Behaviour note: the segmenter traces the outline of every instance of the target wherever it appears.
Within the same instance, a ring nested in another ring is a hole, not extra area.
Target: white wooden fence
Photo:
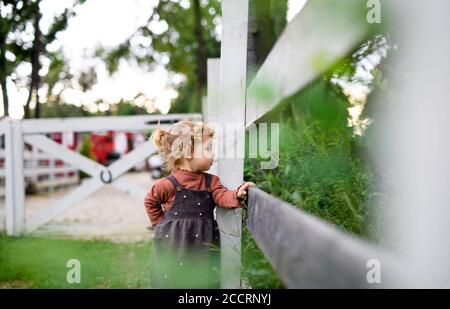
[[[242,125],[242,130],[235,140],[222,136],[219,142],[220,153],[226,153],[223,149],[230,146],[243,152],[245,135],[244,130],[275,107],[281,100],[293,94],[322,73],[338,60],[345,56],[365,38],[368,27],[364,16],[357,15],[364,4],[358,0],[337,1],[333,0],[321,0],[309,1],[302,10],[287,26],[247,89],[246,84],[247,70],[246,66],[248,22],[248,0],[222,0],[222,35],[221,58],[208,60],[208,94],[204,116],[207,120],[224,124]],[[217,216],[223,241],[222,250],[222,288],[235,288],[240,287],[241,262],[240,258],[241,242],[241,210],[218,209]],[[265,221],[249,226],[258,243],[286,284],[292,288],[305,278],[290,278],[293,273],[279,269],[282,262],[289,262],[291,267],[297,267],[293,260],[285,258],[270,259],[276,254],[271,250],[278,248],[274,245],[282,236],[291,241],[295,241],[294,229],[287,229],[285,220],[288,216],[271,217],[263,215]],[[218,173],[224,184],[229,187],[236,187],[243,179],[243,153],[237,153],[237,159],[219,159],[217,166]],[[255,216],[265,209],[254,210],[256,189],[250,191],[249,222],[258,222]],[[269,229],[272,219],[281,231],[268,237],[258,237],[261,235],[270,236],[262,230]],[[297,255],[289,247],[288,242],[283,242],[288,246],[285,255]],[[262,97],[259,93],[262,88],[269,89],[269,94]],[[273,207],[283,211],[274,199],[269,199]],[[319,250],[316,254],[329,254]],[[283,209],[289,212],[289,206]]]
[[[411,177],[405,177],[403,194],[396,205],[388,205],[396,216],[390,221],[403,224],[394,227],[416,255],[403,259],[396,259],[393,255],[344,233],[332,225],[306,214],[258,189],[251,189],[249,194],[248,217],[249,228],[257,243],[287,287],[353,287],[420,286],[423,281],[426,286],[432,286],[432,273],[426,273],[434,263],[435,277],[443,280],[445,286],[450,286],[448,279],[450,270],[448,242],[449,224],[448,190],[420,182],[421,189],[411,183]],[[208,59],[208,95],[204,109],[204,117],[209,121],[219,122],[224,125],[228,123],[242,124],[242,131],[234,141],[223,137],[219,142],[220,149],[230,146],[240,149],[244,141],[244,129],[249,127],[279,104],[281,100],[299,91],[362,43],[370,31],[366,17],[370,9],[367,1],[355,0],[310,0],[288,25],[269,54],[250,85],[246,88],[246,67],[248,12],[248,0],[222,0],[222,42],[220,59]],[[421,98],[422,105],[416,104],[414,109],[417,123],[424,123],[419,115],[434,115],[443,129],[449,127],[442,117],[449,114],[449,104],[438,105],[423,96],[430,95],[424,85],[441,85],[433,88],[434,92],[448,98],[444,81],[448,81],[448,57],[450,46],[448,34],[443,30],[449,28],[449,21],[442,12],[448,12],[449,2],[438,0],[439,5],[415,1],[399,1],[395,4],[384,4],[398,19],[398,32],[408,38],[407,43],[412,47],[411,66],[423,69],[426,74],[409,74],[415,86],[422,90],[416,96]],[[219,209],[218,219],[224,241],[222,248],[222,288],[240,288],[241,210]],[[220,159],[214,168],[227,186],[234,187],[241,182],[243,175],[243,159]],[[398,113],[391,119],[400,119],[411,112],[404,98],[419,103],[419,99],[410,97],[406,86],[393,90],[405,107],[402,114]],[[435,153],[430,153],[444,169],[436,169],[433,174],[449,181],[449,162],[442,155],[436,156],[441,150],[435,149]],[[415,145],[429,146],[426,138],[405,144],[400,152],[407,156],[411,155],[405,149],[414,149],[414,154],[423,154],[425,149]],[[413,19],[417,16],[425,16],[428,21],[426,37],[430,40],[429,44],[421,44],[416,33],[425,33]],[[431,130],[427,127],[420,129],[447,146],[449,140],[445,130]],[[419,194],[421,203],[408,197],[404,188],[413,188]],[[382,283],[372,282],[369,277],[371,271],[381,271]],[[432,48],[435,62],[424,65],[424,58],[429,52],[426,47]],[[417,170],[417,165],[408,165],[406,160],[399,160],[399,165],[406,171]],[[436,212],[422,208],[432,206],[423,203],[429,198],[437,202]],[[422,211],[416,213],[406,210],[406,200]],[[419,274],[402,276],[417,265],[421,266]],[[428,227],[418,224],[423,218],[428,218]],[[433,251],[444,253],[442,258],[433,256]],[[406,230],[415,235],[415,240],[409,239]],[[435,229],[433,222],[439,223],[442,232]],[[431,175],[423,170],[424,180]],[[389,132],[386,140],[392,139],[393,132]],[[441,102],[441,97],[434,95],[436,102]],[[436,69],[443,64],[447,70]],[[419,247],[432,251],[420,252]],[[439,267],[447,271],[440,275]],[[404,17],[404,11],[410,13],[409,17]],[[404,208],[400,215],[395,211]],[[261,94],[263,87],[269,90]],[[434,20],[434,16],[439,16],[440,20]],[[416,136],[422,136],[420,131]]]
[[[156,151],[152,141],[147,141],[107,167],[100,164],[48,138],[45,134],[55,132],[68,132],[139,131],[155,128],[160,122],[161,128],[173,122],[188,118],[199,120],[202,116],[198,114],[172,114],[166,115],[101,117],[27,120],[16,120],[5,118],[0,121],[0,135],[5,134],[5,160],[6,206],[5,210],[6,218],[6,229],[8,235],[19,235],[33,231],[56,216],[68,210],[74,205],[107,184],[111,184],[116,188],[143,200],[147,189],[120,177],[126,172],[151,155]],[[48,154],[69,164],[74,168],[88,174],[91,178],[63,197],[47,207],[30,219],[25,219],[25,190],[24,181],[27,171],[24,167],[24,147],[25,143],[40,151]]]
[[[404,44],[414,52],[407,60],[421,70],[421,74],[410,74],[415,97],[408,96],[409,88],[404,86],[396,93],[410,124],[420,123],[422,114],[434,120],[433,128],[424,127],[418,134],[426,134],[433,139],[416,139],[413,143],[411,133],[405,133],[407,141],[401,154],[419,154],[413,158],[421,159],[426,144],[436,140],[448,146],[443,150],[432,143],[434,169],[427,173],[428,169],[419,169],[419,173],[426,180],[439,179],[439,183],[420,182],[420,189],[407,177],[400,189],[399,207],[394,205],[392,212],[403,210],[393,230],[398,231],[402,239],[412,238],[407,244],[415,256],[400,260],[382,250],[346,234],[327,223],[304,213],[258,189],[250,189],[248,210],[249,228],[256,241],[287,287],[368,287],[369,265],[381,266],[383,287],[406,283],[397,274],[404,274],[405,270],[414,272],[417,265],[427,287],[432,285],[433,276],[440,278],[439,285],[449,287],[450,253],[447,236],[450,232],[448,194],[440,184],[450,182],[448,131],[449,104],[443,104],[442,97],[448,97],[446,84],[448,80],[450,45],[446,31],[450,25],[446,15],[450,8],[448,0],[433,0],[440,5],[430,5],[427,1],[409,0],[386,5],[398,16],[409,14],[399,25],[407,39]],[[237,139],[218,141],[221,148],[231,145],[243,150],[244,130],[270,111],[283,99],[301,89],[357,46],[364,38],[368,29],[366,1],[356,0],[310,0],[288,25],[248,88],[246,86],[246,60],[248,16],[248,0],[222,0],[223,23],[221,58],[208,61],[208,93],[205,118],[211,122],[242,124],[242,130]],[[164,116],[120,117],[14,121],[7,118],[0,122],[0,134],[6,134],[6,205],[7,231],[9,235],[18,235],[35,229],[107,183],[141,198],[146,194],[142,188],[119,177],[154,151],[152,143],[145,143],[108,168],[66,149],[45,137],[43,133],[64,131],[137,130],[151,128],[158,119],[173,121],[193,115],[169,115]],[[50,153],[92,176],[90,180],[29,221],[24,219],[24,187],[23,146],[24,142]],[[218,209],[217,218],[221,231],[222,245],[222,288],[240,288],[241,210]],[[243,159],[221,159],[215,167],[225,186],[236,187],[243,179]],[[421,161],[403,160],[398,162],[404,171],[416,170]],[[421,285],[415,273],[409,277],[410,286]],[[269,86],[272,91],[263,97],[258,94],[259,89]],[[426,79],[425,85],[433,85],[433,92],[423,88],[421,77]],[[422,57],[429,54],[434,63],[426,64]],[[421,34],[428,44],[422,44],[417,34]],[[420,16],[423,23],[416,23],[415,16]],[[428,197],[436,204],[424,203]],[[413,210],[403,209],[410,204],[414,206]],[[423,96],[430,93],[436,101]],[[393,114],[401,119],[402,114]],[[438,126],[442,130],[431,130]]]
[[[26,185],[32,184],[38,192],[46,191],[50,192],[57,188],[78,184],[79,181],[78,170],[64,163],[62,164],[57,164],[58,160],[51,156],[45,153],[33,150],[34,151],[26,151],[23,156],[24,158],[24,176]],[[5,197],[5,170],[4,166],[5,158],[5,152],[0,149],[0,197]]]

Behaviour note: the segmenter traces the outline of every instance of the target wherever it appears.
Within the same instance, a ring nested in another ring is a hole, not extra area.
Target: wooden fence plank
[[[45,175],[61,173],[75,172],[79,171],[77,169],[69,166],[57,166],[53,167],[46,167],[28,168],[30,169],[25,168],[24,172],[24,176],[26,177],[30,177],[40,175]],[[0,178],[4,178],[6,174],[5,170],[1,169],[0,170]]]
[[[34,161],[43,160],[48,160],[56,158],[50,154],[49,154],[42,152],[38,152],[35,150],[31,151],[25,151],[23,155],[25,160],[36,160]],[[0,159],[4,158],[5,156],[5,151],[2,149],[0,149]]]
[[[71,150],[64,146],[43,135],[25,135],[25,142],[64,161],[68,163],[89,175],[96,176],[103,170],[103,166],[92,160],[76,152]]]
[[[354,288],[385,287],[393,282],[394,259],[383,251],[342,232],[330,224],[305,213],[257,188],[250,188],[248,204],[248,226],[257,244],[287,287],[292,288]],[[381,283],[370,283],[367,279],[370,269],[367,263],[372,260],[380,261]]]
[[[79,183],[79,179],[77,174],[73,176],[66,176],[61,178],[57,178],[52,180],[42,180],[40,181],[35,184],[38,191],[41,190],[50,188],[54,189],[58,187],[61,187],[71,185],[75,185]]]
[[[211,58],[207,60],[207,98],[206,109],[203,114],[204,116],[204,120],[208,122],[217,122],[219,119],[219,111],[220,89],[220,58]]]
[[[24,206],[25,194],[23,170],[23,138],[20,121],[15,120],[9,120],[9,125],[5,128],[6,133],[5,146],[6,150],[5,159],[5,178],[6,204],[5,208],[6,214],[6,226],[7,234],[16,236],[20,235],[25,223],[25,210]]]
[[[235,188],[243,181],[243,164],[244,138],[246,74],[247,36],[248,18],[248,0],[222,0],[222,19],[223,29],[221,50],[219,112],[221,124],[235,124],[242,127],[235,142],[236,148],[241,151],[236,158],[218,158],[218,172],[223,184],[230,188]],[[227,209],[218,207],[216,211],[217,219],[221,233],[221,271],[222,277],[221,288],[240,288],[241,258],[240,254],[241,248],[241,209]]]
[[[366,19],[366,1],[356,0],[314,0],[306,3],[301,12],[294,17],[274,46],[249,87],[247,94],[246,119],[246,128],[272,109],[283,99],[295,93],[321,74],[338,60],[347,55],[368,35],[369,25]]]
[[[68,132],[66,131],[81,132],[97,132],[113,130],[114,131],[139,131],[154,128],[157,126],[158,121],[161,121],[161,126],[164,127],[166,122],[176,122],[183,119],[187,119],[191,118],[196,119],[201,119],[201,115],[193,113],[194,114],[179,114],[157,115],[119,116],[97,117],[75,117],[67,118],[45,119],[26,119],[22,121],[23,130],[24,134],[37,133]]]
[[[105,184],[98,178],[91,178],[83,183],[83,184],[52,204],[45,208],[32,218],[26,222],[26,226],[25,230],[28,234],[32,232],[58,215],[66,211],[76,204],[96,191]]]

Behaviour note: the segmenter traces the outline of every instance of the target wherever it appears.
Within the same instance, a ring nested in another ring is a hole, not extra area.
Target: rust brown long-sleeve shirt
[[[166,178],[162,178],[157,180],[146,195],[144,202],[147,213],[151,222],[152,226],[156,226],[160,221],[164,219],[164,212],[171,208],[175,199],[176,190],[173,184]],[[239,187],[235,190],[230,190],[221,184],[219,177],[215,175],[212,175],[210,187],[213,199],[217,206],[227,208],[235,208],[242,207],[242,205],[238,199],[237,194]],[[183,170],[177,170],[171,174],[177,179],[181,186],[187,189],[195,189],[197,190],[206,189],[206,173],[202,172],[194,172]]]

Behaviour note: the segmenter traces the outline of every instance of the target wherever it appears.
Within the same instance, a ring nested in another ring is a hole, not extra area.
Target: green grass
[[[73,240],[33,237],[23,237],[17,238],[0,235],[0,288],[146,288],[150,287],[149,276],[151,242],[144,242],[132,244],[118,244],[105,241],[89,240]],[[70,269],[65,265],[69,259],[79,259],[81,266],[81,284],[68,284],[65,276]]]
[[[261,158],[245,160],[245,180],[255,182],[259,188],[291,204],[295,207],[331,223],[347,232],[372,241],[379,242],[375,233],[380,223],[376,213],[375,197],[383,195],[376,188],[373,167],[365,161],[361,153],[371,153],[369,136],[355,137],[353,129],[347,126],[349,101],[338,87],[331,83],[329,75],[324,75],[313,82],[300,92],[280,103],[278,108],[266,115],[260,122],[280,124],[279,164],[276,168],[264,170],[260,168]],[[254,288],[279,288],[284,286],[252,238],[248,229],[243,229],[243,262],[244,276]]]
[[[283,284],[260,249],[259,249],[246,225],[243,225],[242,242],[242,259],[242,277],[250,284],[253,289],[278,289],[285,288]],[[244,211],[244,217],[247,215]]]

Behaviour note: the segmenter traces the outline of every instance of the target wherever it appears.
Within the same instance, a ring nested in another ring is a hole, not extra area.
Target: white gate
[[[105,185],[110,184],[116,188],[138,198],[143,200],[146,190],[140,186],[121,177],[125,173],[154,153],[156,149],[151,141],[147,141],[110,165],[104,166],[48,138],[45,134],[57,132],[68,132],[140,131],[155,128],[160,121],[161,127],[186,118],[201,119],[201,114],[171,114],[170,115],[120,116],[53,119],[41,119],[13,120],[5,117],[0,123],[0,135],[5,134],[5,144],[6,220],[7,235],[18,235],[31,232],[67,210]],[[28,219],[25,218],[25,197],[23,156],[25,143],[66,162],[92,177],[63,197],[50,205],[33,217]]]

